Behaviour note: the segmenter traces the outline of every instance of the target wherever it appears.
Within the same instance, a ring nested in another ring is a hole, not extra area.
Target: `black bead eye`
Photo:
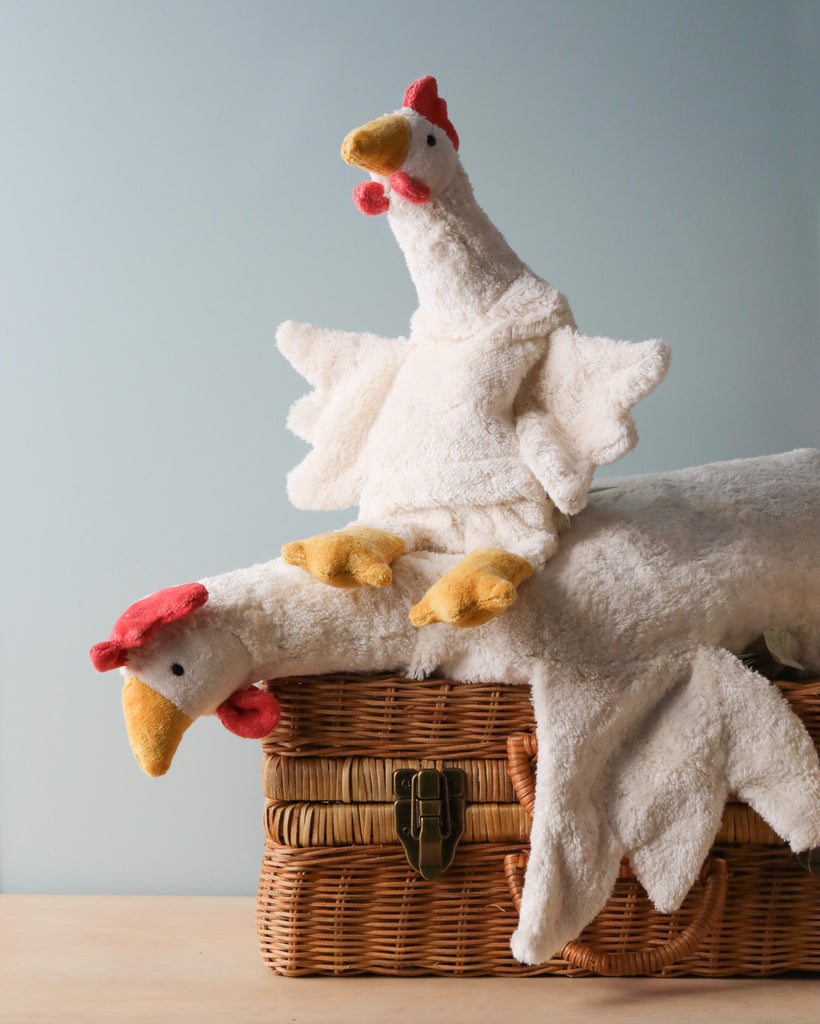
[[[182,676],[184,673],[184,669],[182,665],[178,663],[173,663],[171,666],[171,670],[174,675],[178,676]]]
[[[436,137],[432,134],[428,134],[427,139],[427,145],[431,147],[436,145]]]

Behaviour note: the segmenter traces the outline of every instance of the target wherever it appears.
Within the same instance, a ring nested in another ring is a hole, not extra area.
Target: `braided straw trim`
[[[267,836],[276,843],[293,847],[368,845],[399,845],[399,839],[395,832],[392,804],[286,803],[270,802],[266,804],[265,827]],[[529,837],[530,820],[519,804],[468,804],[465,813],[465,831],[459,843],[526,843]]]
[[[265,810],[265,832],[275,843],[295,847],[365,845],[371,844],[398,845],[399,840],[395,832],[392,803],[343,803],[288,801],[284,802],[268,800]],[[465,832],[460,842],[528,843],[531,821],[524,808],[515,803],[467,804],[465,815]],[[727,804],[721,826],[714,841],[720,844],[752,843],[778,846],[785,845],[767,824],[744,804]]]
[[[269,799],[279,801],[333,801],[345,803],[391,803],[393,799],[393,771],[400,769],[434,768],[441,771],[445,768],[460,768],[466,772],[466,799],[468,803],[515,803],[516,795],[508,774],[506,759],[474,759],[343,757],[285,757],[273,754],[264,754],[262,767],[263,793]]]

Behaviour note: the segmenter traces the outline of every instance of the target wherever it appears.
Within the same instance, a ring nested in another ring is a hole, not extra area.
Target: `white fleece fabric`
[[[816,538],[820,508],[820,451],[801,450],[783,455],[716,464],[670,473],[612,480],[572,522],[554,559],[520,586],[517,601],[505,614],[474,630],[455,630],[440,624],[415,631],[407,612],[458,557],[418,552],[396,560],[392,586],[341,592],[278,560],[201,581],[209,591],[209,601],[186,618],[164,627],[131,657],[123,673],[140,677],[192,717],[211,712],[236,689],[262,679],[338,671],[399,671],[419,678],[435,672],[455,680],[531,684],[539,746],[531,852],[512,949],[519,961],[538,964],[556,953],[601,910],[613,886],[621,856],[628,855],[637,876],[660,911],[675,910],[693,883],[712,842],[729,791],[754,808],[796,852],[820,846],[820,766],[809,736],[778,691],[734,656],[769,628],[788,629],[794,657],[807,668],[820,672],[820,552]],[[182,678],[171,672],[174,663],[185,666]]]
[[[295,506],[314,510],[359,506],[358,522],[388,529],[404,538],[407,548],[462,553],[476,546],[500,546],[541,565],[557,549],[557,510],[570,515],[583,509],[595,467],[615,460],[633,447],[637,439],[630,409],[664,377],[670,354],[660,340],[634,344],[580,334],[564,296],[532,272],[515,254],[475,200],[469,181],[449,138],[438,127],[408,108],[401,109],[411,128],[411,144],[400,170],[431,188],[432,200],[418,206],[390,189],[390,179],[374,174],[389,198],[388,220],[405,257],[420,300],[407,339],[319,329],[309,324],[283,323],[276,334],[279,349],[315,389],[293,406],[287,425],[314,448],[288,476],[288,493]]]

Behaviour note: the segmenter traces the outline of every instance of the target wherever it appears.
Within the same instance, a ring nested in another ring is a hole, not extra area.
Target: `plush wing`
[[[322,329],[311,325],[286,322],[277,330],[277,346],[294,367],[314,386],[314,390],[293,404],[287,425],[298,436],[313,445],[313,450],[287,476],[289,499],[296,507],[317,510],[342,509],[358,503],[365,476],[367,446],[369,433],[385,401],[407,352],[408,339],[389,339],[374,335]]]
[[[638,437],[630,409],[662,380],[669,363],[669,346],[658,340],[635,343],[585,336],[566,326],[551,335],[546,354],[525,383],[517,403],[517,429],[523,458],[556,506],[568,515],[583,509],[595,467],[613,462],[634,447]]]

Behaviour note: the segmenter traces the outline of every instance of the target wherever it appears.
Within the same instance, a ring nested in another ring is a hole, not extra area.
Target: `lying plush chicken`
[[[792,657],[808,668],[820,670],[817,516],[820,505],[820,452],[800,452],[616,481],[578,517],[547,571],[534,573],[511,611],[469,634],[439,626],[414,630],[406,611],[457,558],[445,554],[411,553],[397,560],[393,587],[344,593],[327,588],[281,560],[165,591],[136,604],[120,618],[110,640],[91,649],[97,668],[123,667],[124,702],[131,743],[143,769],[155,776],[167,771],[183,732],[199,714],[216,713],[240,735],[263,735],[278,718],[274,697],[247,687],[262,679],[332,672],[400,671],[419,678],[436,670],[449,679],[531,684],[539,745],[531,851],[513,951],[524,962],[544,961],[580,932],[606,902],[625,854],[659,910],[673,911],[691,888],[718,827],[728,792],[751,805],[798,852],[820,847],[820,766],[808,733],[775,688],[733,656],[770,627],[789,630]]]
[[[613,461],[635,446],[636,436],[630,408],[662,379],[668,363],[668,348],[659,340],[633,344],[579,334],[565,297],[527,268],[478,206],[458,155],[459,140],[432,76],[410,85],[400,111],[367,124],[348,135],[341,150],[345,160],[370,172],[373,179],[354,190],[355,203],[367,214],[385,213],[404,254],[420,300],[408,338],[391,339],[285,322],[277,334],[280,350],[316,389],[293,406],[288,425],[314,449],[288,476],[288,492],[297,508],[334,509],[359,505],[359,520],[347,530],[285,545],[283,557],[323,582],[339,587],[382,586],[391,583],[390,563],[402,552],[412,548],[469,555],[414,606],[410,617],[417,627],[438,621],[462,628],[481,624],[515,601],[516,586],[556,552],[560,514],[572,515],[584,507],[595,467]]]

